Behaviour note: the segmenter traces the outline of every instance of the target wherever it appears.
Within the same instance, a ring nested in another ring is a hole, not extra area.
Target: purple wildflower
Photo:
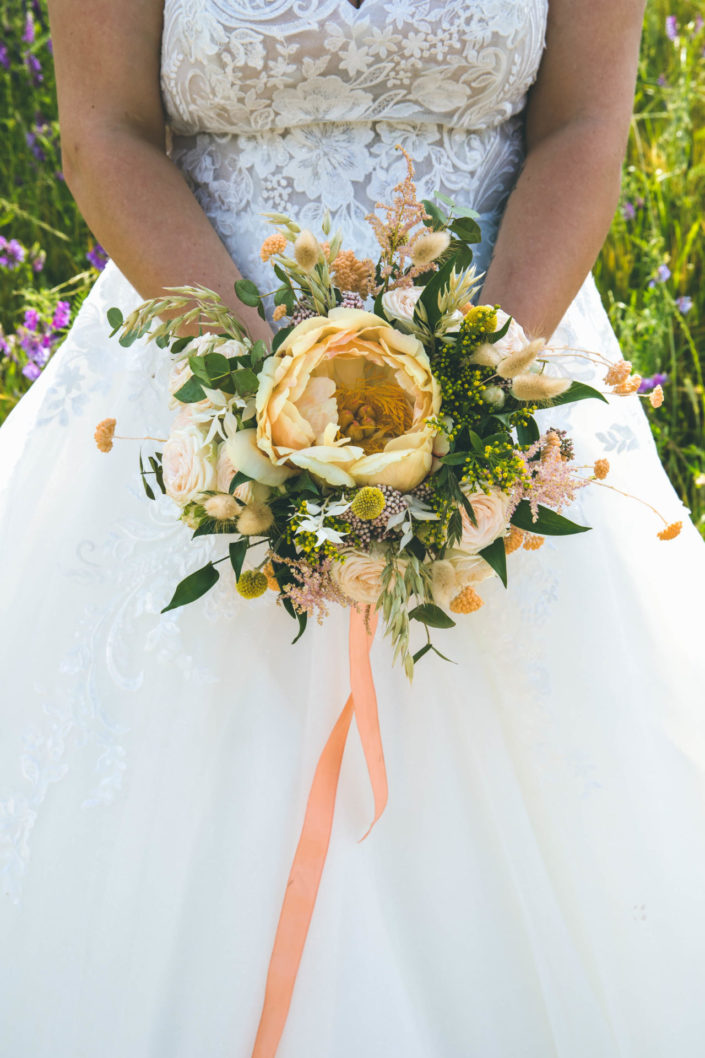
[[[670,268],[665,264],[661,264],[656,271],[656,275],[649,280],[648,287],[653,288],[658,283],[665,283],[672,275]]]
[[[24,30],[21,38],[24,43],[31,44],[35,41],[35,29],[34,20],[31,12],[28,12],[26,18]]]
[[[0,64],[8,71],[10,67],[10,62],[8,48],[4,43],[0,42]]]
[[[22,369],[22,374],[31,381],[35,381],[41,373],[41,369],[33,361],[29,361]]]
[[[668,380],[668,374],[657,372],[651,377],[644,378],[640,384],[637,392],[641,394],[650,392],[657,386],[664,386]]]
[[[664,74],[660,74],[657,79],[657,84],[663,88],[666,84],[666,78]]]
[[[665,31],[669,40],[674,41],[678,40],[678,22],[676,16],[670,15],[666,17],[665,26]]]
[[[47,49],[51,57],[52,55],[53,58],[53,43],[51,38],[48,38],[46,44]]]
[[[623,204],[622,211],[622,215],[625,220],[630,221],[634,219],[636,215],[636,210],[634,205],[631,201],[627,201]]]
[[[68,326],[70,318],[70,303],[67,301],[59,301],[56,306],[51,324],[54,329],[62,329]]]
[[[40,61],[36,56],[31,53],[27,52],[24,57],[26,67],[31,76],[33,84],[36,86],[43,82],[43,75]]]
[[[100,271],[104,269],[109,258],[103,247],[98,242],[86,253],[86,257],[93,267]]]
[[[31,266],[34,273],[40,273],[44,267],[46,259],[46,251],[40,250],[32,259]]]
[[[15,239],[7,241],[4,237],[0,236],[0,266],[4,266],[9,270],[15,269],[24,261],[26,254],[25,248]]]
[[[684,315],[691,311],[693,303],[691,296],[680,296],[675,303],[680,313]]]
[[[701,15],[697,15],[694,21],[694,34],[698,34],[705,24],[705,21]]]
[[[40,144],[38,142],[36,134],[31,131],[27,131],[25,135],[26,143],[34,157],[40,162],[44,162],[46,159],[46,155]]]
[[[32,308],[25,309],[24,318],[24,325],[28,330],[37,331],[39,327],[39,314],[37,310]]]

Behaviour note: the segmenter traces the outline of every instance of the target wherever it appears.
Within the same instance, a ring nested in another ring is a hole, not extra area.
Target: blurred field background
[[[667,403],[657,412],[648,409],[659,451],[673,483],[705,536],[705,391],[702,383],[705,358],[704,217],[705,191],[705,0],[648,0],[634,116],[625,166],[622,200],[594,275],[626,356],[643,376],[642,393],[662,383]],[[41,373],[105,262],[105,256],[82,221],[62,177],[50,36],[44,0],[0,0],[0,117],[3,149],[0,155],[0,423]]]

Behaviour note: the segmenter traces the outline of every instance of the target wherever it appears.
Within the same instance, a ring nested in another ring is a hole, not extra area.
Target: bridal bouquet
[[[558,428],[539,429],[534,413],[584,399],[606,400],[602,392],[555,371],[565,354],[527,336],[498,306],[472,304],[479,285],[470,247],[480,238],[474,214],[437,193],[437,202],[417,201],[411,161],[404,151],[409,173],[394,189],[393,202],[368,217],[381,248],[378,260],[360,259],[331,232],[328,213],[322,220],[323,241],[282,214],[266,214],[275,230],[263,243],[260,256],[274,267],[275,290],[263,295],[249,279],[236,283],[238,299],[264,313],[264,298],[273,297],[273,320],[286,320],[270,345],[250,339],[241,323],[211,290],[186,287],[144,304],[126,319],[114,308],[108,320],[124,345],[149,334],[172,355],[170,402],[176,414],[165,446],[139,465],[147,493],[154,498],[147,474],[179,506],[181,518],[196,536],[222,535],[228,553],[191,574],[177,586],[166,610],[192,602],[217,583],[219,561],[231,562],[239,594],[251,600],[271,589],[303,633],[309,616],[324,618],[331,603],[378,611],[409,677],[421,656],[434,649],[429,629],[452,627],[455,616],[477,610],[483,603],[477,587],[493,575],[507,585],[507,556],[521,547],[533,551],[546,537],[587,531],[561,513],[585,484],[602,482],[610,467],[604,459],[587,468],[575,465],[571,438]],[[626,362],[611,363],[597,353],[583,354],[606,367],[605,383],[612,393],[635,394],[641,381]],[[100,448],[111,448],[116,422],[106,419],[95,433]],[[424,626],[427,642],[413,654],[410,645],[411,621]],[[177,337],[196,321],[207,331],[194,338]],[[678,534],[677,522],[658,533],[664,540]],[[663,397],[658,386],[649,398],[657,405]]]

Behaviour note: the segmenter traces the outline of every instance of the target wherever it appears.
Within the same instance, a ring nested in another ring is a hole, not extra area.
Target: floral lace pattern
[[[489,0],[481,5],[454,0],[439,6],[428,0],[368,0],[358,11],[347,0],[235,3],[222,0],[166,0],[161,86],[173,133],[173,155],[243,274],[265,285],[270,276],[257,255],[260,244],[270,229],[261,211],[289,212],[316,231],[325,205],[350,245],[374,256],[374,236],[364,217],[404,174],[404,162],[394,147],[401,144],[414,159],[420,195],[429,197],[435,188],[478,210],[484,236],[477,266],[486,268],[502,208],[518,172],[523,154],[520,113],[542,56],[547,0]]]

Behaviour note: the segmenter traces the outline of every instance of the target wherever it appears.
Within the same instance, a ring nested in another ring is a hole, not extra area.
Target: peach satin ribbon
[[[371,614],[367,626],[363,615],[351,609],[349,641],[351,692],[320,756],[312,783],[301,833],[288,880],[269,965],[263,1006],[252,1058],[274,1058],[285,1026],[298,970],[329,846],[341,763],[352,716],[354,712],[373,790],[375,811],[373,822],[361,840],[368,835],[386,806],[388,788],[379,725],[377,705],[369,654],[377,623],[377,614]]]

